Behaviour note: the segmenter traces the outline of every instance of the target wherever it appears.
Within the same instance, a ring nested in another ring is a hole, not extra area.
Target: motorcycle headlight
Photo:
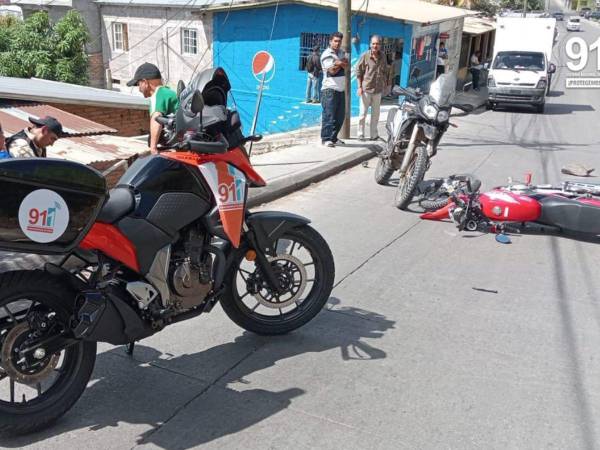
[[[437,116],[437,122],[444,122],[448,121],[449,117],[449,115],[448,111],[440,111]]]
[[[432,104],[428,104],[424,107],[423,112],[427,118],[434,120],[437,116],[438,112],[437,108]]]
[[[542,88],[546,88],[547,84],[547,80],[545,79],[540,79],[537,85],[537,88],[541,89]]]

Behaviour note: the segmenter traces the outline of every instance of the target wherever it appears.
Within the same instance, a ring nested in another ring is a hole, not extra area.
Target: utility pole
[[[351,0],[338,0],[338,28],[343,34],[342,48],[348,58],[349,64],[345,71],[345,119],[341,131],[340,129],[341,138],[346,139],[350,137],[351,103],[351,68],[350,64],[351,58]]]
[[[528,1],[527,0],[523,0],[523,16],[525,19],[527,12]]]

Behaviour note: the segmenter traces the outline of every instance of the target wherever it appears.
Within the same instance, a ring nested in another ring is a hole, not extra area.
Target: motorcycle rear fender
[[[251,213],[246,216],[246,223],[249,229],[253,231],[258,245],[263,252],[272,256],[276,255],[275,242],[289,230],[309,224],[310,220],[304,217],[290,213],[274,211],[264,211],[266,212]]]

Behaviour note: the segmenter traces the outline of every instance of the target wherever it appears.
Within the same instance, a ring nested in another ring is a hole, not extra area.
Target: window
[[[194,55],[198,54],[197,30],[193,29],[182,29],[182,33],[181,36],[182,42],[181,46],[183,54]]]
[[[308,57],[312,51],[312,48],[316,45],[318,45],[320,49],[320,54],[328,47],[330,34],[318,33],[301,33],[300,40],[299,68],[299,70],[304,71]]]
[[[113,33],[113,50],[118,51],[128,51],[128,33],[127,24],[124,23],[114,22],[112,27]]]

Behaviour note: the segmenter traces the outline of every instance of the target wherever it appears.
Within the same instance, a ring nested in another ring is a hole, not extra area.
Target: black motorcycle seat
[[[107,202],[105,203],[98,216],[97,221],[104,223],[112,224],[129,214],[135,208],[135,198],[133,192],[127,187],[116,187],[111,190]]]
[[[584,203],[576,199],[571,199],[559,196],[549,196],[540,200],[542,207],[542,212],[538,222],[548,225],[553,225],[559,227],[565,231],[587,234],[600,235],[600,207]]]

